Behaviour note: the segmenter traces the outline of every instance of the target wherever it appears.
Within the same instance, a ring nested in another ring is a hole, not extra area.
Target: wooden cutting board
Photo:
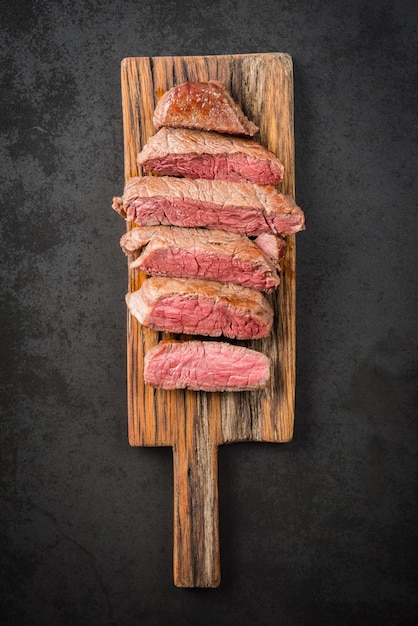
[[[295,235],[287,237],[288,246],[281,273],[281,283],[276,293],[268,297],[274,309],[275,319],[271,335],[268,339],[242,343],[272,357],[271,384],[267,389],[256,392],[205,393],[201,392],[156,390],[144,385],[142,373],[144,354],[162,338],[162,334],[142,327],[128,312],[127,347],[128,422],[129,441],[132,446],[171,446],[173,450],[174,488],[174,541],[173,562],[174,584],[183,587],[216,587],[220,581],[220,562],[218,508],[217,450],[220,444],[243,441],[288,442],[293,436],[295,383]],[[126,179],[142,174],[136,164],[137,154],[155,131],[152,125],[152,117],[155,106],[162,94],[174,85],[187,81],[216,79],[223,82],[245,113],[261,130],[254,138],[277,155],[286,168],[281,191],[294,197],[293,71],[291,56],[279,53],[265,53],[218,56],[125,58],[121,63],[125,173]],[[129,270],[129,291],[137,291],[146,276],[137,270]]]

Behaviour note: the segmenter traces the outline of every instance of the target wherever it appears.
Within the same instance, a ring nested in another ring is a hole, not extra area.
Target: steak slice
[[[250,235],[258,235],[268,232],[285,235],[292,234],[304,229],[304,214],[291,197],[281,194],[272,186],[255,185],[250,183],[238,183],[216,180],[193,180],[185,178],[147,176],[130,178],[126,183],[123,196],[113,198],[113,208],[129,221],[135,221],[137,225],[155,225],[159,224],[189,227],[203,227]]]
[[[237,182],[243,181],[259,184],[268,184],[277,185],[283,180],[284,166],[273,152],[269,151],[254,140],[223,135],[218,133],[187,129],[163,128],[152,136],[137,157],[137,164],[142,167],[146,173],[152,172],[165,175],[180,176],[196,179],[219,179]]]
[[[126,295],[126,303],[131,313],[142,325],[159,331],[192,335],[201,335],[217,337],[223,335],[230,338],[243,339],[254,339],[269,336],[273,319],[273,311],[269,303],[261,293],[252,289],[230,283],[225,283],[194,278],[190,279],[168,278],[154,276],[144,281],[140,289]]]
[[[154,112],[153,121],[154,127],[158,129],[162,127],[190,128],[230,134],[252,136],[260,129],[248,119],[235,101],[231,97],[222,83],[217,81],[199,82],[184,82],[174,87],[165,93],[158,102]]]
[[[200,228],[182,228],[170,226],[136,227],[128,232],[121,238],[121,248],[127,254],[143,250],[136,260],[129,265],[132,269],[137,268],[150,275],[171,276],[181,278],[202,278],[245,285],[261,291],[271,291],[279,284],[280,280],[274,263],[264,255],[260,248],[246,236],[219,230],[211,230]]]
[[[271,259],[276,266],[279,267],[279,262],[284,256],[286,252],[287,247],[287,243],[285,239],[279,235],[275,235],[271,233],[263,233],[255,238],[254,242],[262,251],[266,257]]]
[[[146,353],[144,361],[144,379],[146,384],[165,389],[184,389],[199,390],[211,392],[220,391],[236,391],[255,390],[266,387],[268,381],[270,377],[270,361],[268,357],[257,351],[223,342],[211,341],[188,341],[184,342],[162,341]]]

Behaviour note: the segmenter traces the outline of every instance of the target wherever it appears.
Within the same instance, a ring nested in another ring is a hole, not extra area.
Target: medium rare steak
[[[231,97],[222,83],[217,81],[209,81],[207,82],[188,82],[175,86],[164,94],[158,102],[154,112],[153,121],[154,127],[158,129],[162,127],[189,128],[211,131],[217,131],[221,133],[252,136],[260,129],[248,119],[239,106]]]
[[[264,296],[259,292],[249,288],[229,283],[198,279],[182,279],[153,276],[144,281],[140,289],[126,295],[126,303],[131,313],[144,326],[160,331],[192,335],[218,336],[223,335],[229,338],[246,339],[254,339],[269,336],[273,319],[273,310]]]
[[[144,361],[144,379],[146,384],[165,389],[184,389],[199,390],[211,392],[218,391],[234,391],[255,390],[265,387],[270,377],[270,361],[268,357],[261,353],[251,349],[222,342],[212,341],[191,341],[181,342],[163,341],[146,353]]]
[[[132,229],[123,236],[120,243],[123,251],[127,254],[143,250],[138,258],[130,264],[131,269],[137,268],[150,275],[170,276],[182,278],[202,278],[245,285],[263,291],[272,291],[280,282],[275,265],[248,237],[220,230],[212,230],[200,228],[182,228],[170,226],[146,226]]]
[[[138,165],[143,167],[146,173],[152,172],[165,175],[180,176],[196,179],[217,179],[228,180],[237,182],[241,181],[262,184],[278,185],[283,179],[284,167],[276,155],[253,140],[223,135],[218,133],[186,129],[163,128],[152,136],[139,154],[137,160]]]
[[[216,180],[193,180],[185,178],[148,177],[135,177],[128,180],[125,186],[123,197],[114,197],[113,208],[129,221],[135,221],[137,225],[155,225],[159,224],[189,227],[203,227],[250,235],[258,235],[268,232],[285,235],[292,234],[304,229],[304,214],[291,197],[281,194],[272,186],[255,185],[250,183],[238,183]]]

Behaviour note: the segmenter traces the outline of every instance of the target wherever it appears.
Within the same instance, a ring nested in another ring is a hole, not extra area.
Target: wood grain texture
[[[134,446],[172,446],[174,463],[174,581],[177,586],[216,586],[220,579],[218,521],[217,472],[217,447],[224,443],[243,441],[289,442],[293,436],[295,381],[295,271],[296,259],[295,238],[294,234],[287,238],[288,247],[281,271],[281,283],[277,291],[268,297],[274,309],[275,319],[273,331],[267,339],[242,343],[269,355],[272,363],[271,382],[268,388],[257,392],[213,393],[156,390],[144,385],[142,374],[144,354],[162,338],[162,334],[142,327],[128,312],[127,333],[128,425],[129,443]],[[278,53],[259,54],[191,57],[135,57],[123,59],[121,67],[125,170],[125,178],[142,175],[136,164],[137,154],[155,131],[152,125],[152,117],[155,106],[162,94],[174,85],[190,80],[218,80],[223,82],[245,113],[261,129],[254,138],[276,154],[286,167],[281,192],[295,197],[293,111],[293,71],[290,55]],[[129,270],[129,291],[138,289],[146,276],[137,270]]]

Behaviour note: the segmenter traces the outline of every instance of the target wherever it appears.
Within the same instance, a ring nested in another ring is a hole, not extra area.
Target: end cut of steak
[[[261,353],[251,349],[222,342],[210,341],[191,341],[181,342],[163,341],[146,353],[144,363],[144,379],[146,384],[168,390],[185,388],[210,392],[221,391],[237,391],[254,390],[266,387],[270,377],[270,361],[268,357]]]
[[[291,197],[278,193],[275,187],[215,180],[193,180],[185,178],[147,176],[131,178],[126,183],[123,196],[113,198],[113,208],[129,221],[133,221],[138,225],[155,225],[159,224],[189,227],[203,227],[256,236],[265,233],[289,235],[304,229],[304,214]]]
[[[182,228],[170,226],[146,226],[135,228],[127,232],[121,239],[122,250],[127,254],[143,250],[136,260],[130,264],[131,269],[137,268],[150,275],[170,276],[182,278],[202,278],[239,284],[263,291],[272,291],[280,282],[275,265],[248,237],[220,230],[212,230],[200,228]]]
[[[145,326],[159,331],[191,335],[200,335],[216,337],[223,335],[229,338],[244,339],[253,339],[265,337],[270,334],[273,318],[273,311],[269,303],[261,293],[252,289],[234,284],[198,279],[182,279],[153,276],[144,281],[140,289],[126,295],[126,303],[132,315]]]
[[[158,129],[162,127],[188,128],[204,130],[230,134],[252,136],[260,129],[248,119],[238,105],[231,97],[222,83],[217,81],[209,81],[207,82],[188,82],[175,86],[163,95],[156,106],[153,118],[154,127]]]
[[[234,181],[247,181],[252,183],[277,185],[282,181],[284,169],[283,165],[276,155],[251,139],[228,136],[217,133],[187,129],[163,128],[152,136],[139,154],[137,160],[138,165],[143,167],[146,173],[152,172],[165,175],[193,178],[216,179]]]

